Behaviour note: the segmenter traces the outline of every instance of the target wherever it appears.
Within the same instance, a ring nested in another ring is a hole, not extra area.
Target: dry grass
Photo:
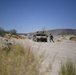
[[[11,35],[12,39],[13,38],[19,39],[19,36],[17,35]]]
[[[44,70],[46,71],[40,72],[42,62],[44,61],[44,56],[43,58],[44,54],[43,52],[39,57],[35,57],[31,50],[32,49],[28,46],[25,48],[19,44],[14,44],[10,46],[6,45],[5,47],[0,48],[0,75],[45,75],[50,72],[52,68],[51,64],[50,63],[46,69]]]
[[[67,60],[67,61],[64,65],[62,62],[60,70],[59,75],[76,75],[76,70],[75,66],[71,61]]]
[[[6,34],[5,37],[9,39],[12,38],[21,39],[25,39],[28,38],[24,35],[16,35],[10,34]]]
[[[30,52],[29,47],[27,51],[27,47],[24,51],[24,49],[21,45],[17,44],[15,45],[13,45],[10,49],[10,51],[8,47],[4,47],[1,51],[0,49],[0,74],[3,75],[22,75],[26,74],[27,71],[28,73],[28,66],[29,66],[33,63],[34,59],[35,61],[34,56],[32,52]]]
[[[19,35],[19,38],[22,39],[26,39],[27,37],[23,35]]]

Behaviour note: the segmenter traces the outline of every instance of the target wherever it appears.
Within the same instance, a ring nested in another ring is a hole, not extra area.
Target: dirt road
[[[32,49],[36,56],[40,55],[41,53],[45,51],[45,57],[47,57],[43,63],[43,66],[46,66],[50,63],[48,62],[52,62],[54,60],[53,64],[52,65],[52,73],[49,75],[57,75],[61,64],[61,62],[66,62],[69,58],[72,62],[76,63],[76,43],[74,42],[68,41],[64,40],[66,41],[58,42],[52,43],[54,42],[48,43],[43,43],[31,42],[33,41],[30,42],[32,47]]]

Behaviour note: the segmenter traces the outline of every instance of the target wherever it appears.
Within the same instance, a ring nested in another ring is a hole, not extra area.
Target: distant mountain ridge
[[[48,30],[47,33],[49,34],[50,33],[54,35],[76,35],[76,29],[56,29],[52,30]]]
[[[55,30],[50,30],[46,31],[49,35],[50,33],[54,35],[76,35],[76,29],[53,29]]]
[[[44,33],[48,35],[50,34],[55,35],[76,35],[76,29],[55,29],[51,30],[45,30]],[[26,33],[17,33],[20,35],[29,35],[27,34],[33,35],[37,32],[42,32],[43,31],[36,31],[36,32]]]

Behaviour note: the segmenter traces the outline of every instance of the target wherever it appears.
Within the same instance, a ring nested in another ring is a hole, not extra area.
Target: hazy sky
[[[33,31],[41,30],[43,28],[47,29],[45,30],[52,29],[67,28],[76,29],[76,0],[0,0],[0,27],[1,27],[6,30],[15,29],[20,33],[35,32]]]

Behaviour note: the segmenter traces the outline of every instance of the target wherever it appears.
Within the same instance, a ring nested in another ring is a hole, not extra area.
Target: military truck
[[[33,35],[33,41],[40,42],[47,42],[47,40],[48,36],[43,32],[35,32],[37,33]]]

